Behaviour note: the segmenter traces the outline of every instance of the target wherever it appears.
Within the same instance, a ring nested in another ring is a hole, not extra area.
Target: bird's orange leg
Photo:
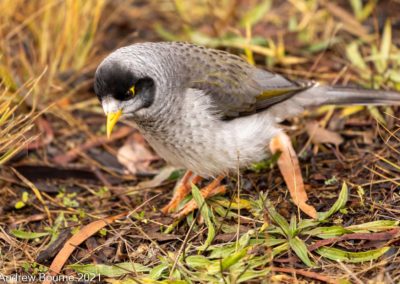
[[[202,178],[201,177],[196,175],[193,178],[193,174],[191,171],[187,171],[179,183],[174,193],[172,198],[168,204],[161,209],[161,211],[165,214],[171,213],[171,212],[175,211],[181,201],[190,193],[191,189],[191,185],[200,182]]]
[[[226,192],[226,186],[222,185],[221,187],[220,183],[224,177],[223,175],[220,175],[213,181],[208,185],[200,190],[201,194],[202,195],[204,199],[211,197],[215,195],[221,194]],[[197,208],[198,208],[197,203],[193,199],[187,203],[180,211],[175,214],[174,215],[175,218],[181,218],[187,215]]]

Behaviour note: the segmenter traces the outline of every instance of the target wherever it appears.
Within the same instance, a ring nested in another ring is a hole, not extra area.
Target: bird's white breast
[[[279,128],[275,125],[274,120],[269,117],[268,113],[260,113],[230,120],[221,120],[212,110],[210,97],[197,90],[190,89],[182,96],[183,102],[182,106],[177,113],[171,114],[170,118],[163,118],[163,123],[168,124],[161,136],[158,131],[152,131],[148,129],[142,129],[144,136],[156,152],[168,162],[174,165],[188,169],[201,176],[215,176],[219,174],[231,172],[263,159],[267,156],[268,144],[271,138],[279,132]]]

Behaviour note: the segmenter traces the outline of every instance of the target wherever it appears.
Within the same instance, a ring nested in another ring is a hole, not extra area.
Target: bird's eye
[[[135,94],[135,86],[134,85],[128,90],[130,91],[128,91],[131,96],[134,96]]]

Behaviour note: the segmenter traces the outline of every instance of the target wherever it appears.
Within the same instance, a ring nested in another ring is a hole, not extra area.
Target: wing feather
[[[196,45],[177,43],[173,50],[178,53],[181,53],[180,59],[183,66],[191,66],[190,71],[190,79],[187,87],[201,90],[206,94],[211,96],[215,107],[225,118],[232,118],[260,111],[289,98],[309,87],[310,85],[294,82],[280,75],[274,73],[259,69],[249,64],[241,58],[228,52],[196,46]]]

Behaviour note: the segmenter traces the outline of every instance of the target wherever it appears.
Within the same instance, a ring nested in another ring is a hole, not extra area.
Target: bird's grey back
[[[268,106],[268,104],[263,105],[257,100],[257,96],[268,90],[297,88],[298,85],[282,76],[259,69],[249,64],[240,57],[221,50],[211,49],[187,43],[177,42],[159,42],[157,43],[141,43],[121,48],[112,54],[109,60],[115,59],[119,62],[123,58],[135,57],[135,64],[140,65],[135,68],[144,70],[157,79],[161,86],[169,90],[193,88],[201,90],[206,94],[212,96],[216,109],[222,112],[223,116],[235,117],[244,112],[251,113],[262,107]]]
[[[239,57],[224,51],[212,49],[181,42],[157,42],[155,43],[140,43],[118,49],[103,61],[102,65],[110,61],[119,63],[124,62],[129,65],[129,69],[143,72],[143,76],[149,76],[155,79],[158,88],[163,95],[177,94],[182,95],[189,88],[200,90],[200,94],[208,95],[214,103],[210,104],[224,117],[233,118],[268,109],[274,115],[278,118],[286,118],[297,114],[307,107],[328,104],[397,104],[399,100],[399,94],[387,92],[374,93],[370,91],[350,89],[338,89],[334,87],[319,86],[311,82],[296,82],[289,80],[283,76],[254,67]],[[267,96],[261,96],[264,92]],[[271,93],[276,95],[269,96]]]

